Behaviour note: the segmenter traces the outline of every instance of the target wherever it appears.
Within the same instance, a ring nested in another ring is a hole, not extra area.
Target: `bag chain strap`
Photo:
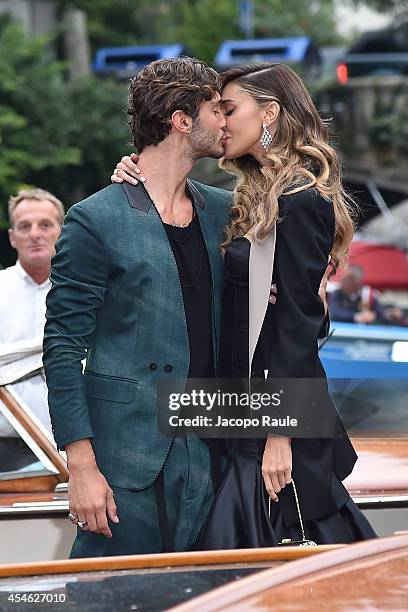
[[[292,478],[291,482],[294,491],[295,499],[298,515],[301,531],[303,540],[306,540],[305,535],[302,517],[301,514],[299,502],[296,487],[293,479]],[[268,515],[270,519],[271,513],[271,499],[269,496],[268,501]]]

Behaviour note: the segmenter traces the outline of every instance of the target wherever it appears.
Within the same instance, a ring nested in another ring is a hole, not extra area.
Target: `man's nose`
[[[33,240],[37,240],[40,238],[41,232],[41,231],[38,225],[34,224],[33,224],[30,229],[30,238]]]

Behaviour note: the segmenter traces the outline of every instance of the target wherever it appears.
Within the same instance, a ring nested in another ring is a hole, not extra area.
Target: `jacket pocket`
[[[86,372],[85,371],[84,376],[86,392],[88,397],[119,403],[129,403],[135,399],[138,386],[138,382],[127,379],[123,379],[118,377],[113,377],[105,375]]]

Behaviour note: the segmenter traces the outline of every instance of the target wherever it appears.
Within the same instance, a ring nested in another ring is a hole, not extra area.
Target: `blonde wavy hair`
[[[223,253],[234,237],[243,236],[254,227],[253,236],[256,241],[262,241],[279,219],[278,199],[282,194],[289,195],[314,186],[324,198],[333,201],[335,216],[335,238],[331,254],[332,276],[339,265],[345,265],[354,231],[354,221],[357,208],[354,201],[343,189],[341,177],[341,164],[335,151],[329,143],[328,127],[319,115],[306,88],[297,74],[284,64],[257,64],[234,68],[222,74],[223,87],[230,83],[238,85],[241,90],[251,95],[260,107],[265,106],[272,101],[277,101],[280,110],[272,143],[261,164],[250,154],[233,160],[221,159],[219,166],[236,177],[236,183],[230,221],[225,231],[225,239],[221,246]]]

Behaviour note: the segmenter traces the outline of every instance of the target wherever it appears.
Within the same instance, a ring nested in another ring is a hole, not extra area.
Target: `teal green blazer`
[[[79,439],[91,438],[99,469],[111,484],[122,487],[140,489],[150,486],[162,468],[172,441],[163,435],[157,429],[157,383],[162,378],[186,379],[189,367],[189,345],[182,294],[176,263],[161,220],[140,182],[135,186],[111,185],[69,209],[52,263],[51,277],[52,287],[48,295],[44,345],[44,364],[49,394],[49,406],[55,439],[59,448]],[[216,357],[219,335],[223,266],[219,248],[231,203],[232,193],[188,180],[188,188],[195,205],[208,251],[212,275],[214,352]],[[84,374],[81,361],[86,358]]]

